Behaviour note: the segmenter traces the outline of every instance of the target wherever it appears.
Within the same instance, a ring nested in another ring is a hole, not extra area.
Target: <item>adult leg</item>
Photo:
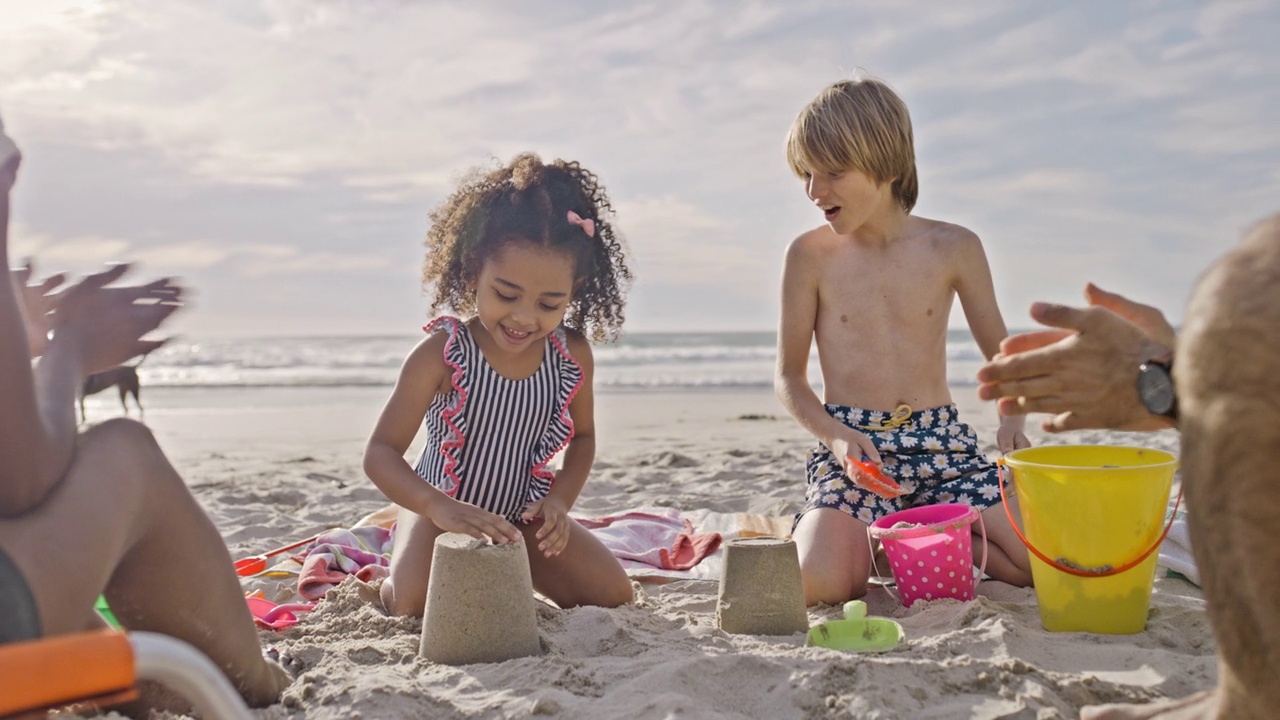
[[[1016,586],[1027,587],[1032,585],[1029,553],[1011,525],[1003,506],[998,504],[985,509],[981,514],[987,537],[987,559],[986,572],[993,578]],[[975,563],[980,562],[982,550],[981,546],[980,527],[973,526]],[[1015,518],[1021,518],[1017,496],[1009,496],[1010,510]]]
[[[34,595],[46,636],[80,631],[94,624],[94,599],[104,591],[115,614],[127,628],[164,633],[193,644],[218,665],[252,706],[274,703],[290,681],[284,670],[264,657],[228,551],[216,527],[199,506],[144,425],[118,418],[95,427],[78,437],[75,458],[64,480],[39,507],[20,518],[0,521],[0,542],[21,570]]]
[[[381,585],[381,600],[384,608],[389,614],[422,616],[425,608],[432,559],[436,538],[444,532],[428,519],[402,508],[399,512],[388,577]]]
[[[822,603],[837,605],[865,595],[871,566],[870,543],[867,531],[867,525],[846,513],[834,508],[817,508],[804,513],[792,535],[797,545],[806,605]]]
[[[540,519],[530,523],[517,525],[525,537],[534,588],[563,608],[585,606],[618,607],[634,600],[631,582],[621,565],[604,544],[584,527],[570,519],[570,538],[565,548],[559,555],[549,558],[537,549],[539,541],[535,535],[544,522]]]
[[[1274,542],[1275,519],[1280,512],[1280,486],[1276,474],[1280,464],[1280,219],[1278,215],[1258,227],[1239,248],[1213,267],[1194,292],[1177,352],[1175,372],[1181,407],[1183,481],[1189,509],[1189,530],[1219,651],[1219,708],[1221,718],[1272,718],[1280,700],[1280,687],[1275,684],[1275,669],[1280,663],[1280,616],[1275,611],[1280,585],[1280,548]]]
[[[1280,548],[1274,544],[1274,521],[1280,511],[1280,485],[1275,477],[1280,457],[1280,215],[1261,224],[1239,248],[1217,263],[1198,284],[1187,312],[1175,359],[1182,435],[1182,474],[1192,545],[1218,647],[1219,681],[1216,688],[1168,705],[1152,707],[1108,706],[1081,713],[1085,718],[1272,718],[1280,700],[1274,669],[1280,661],[1280,618],[1275,611],[1275,598],[1280,591]]]

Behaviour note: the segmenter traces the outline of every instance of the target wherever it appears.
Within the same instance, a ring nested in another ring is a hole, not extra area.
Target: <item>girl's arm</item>
[[[566,334],[568,350],[582,368],[582,382],[569,407],[575,433],[565,449],[562,465],[547,495],[529,506],[521,516],[528,520],[542,518],[544,523],[537,533],[539,549],[548,557],[559,554],[567,544],[569,537],[569,513],[585,484],[594,459],[596,449],[594,417],[593,382],[594,361],[590,345],[582,335],[569,330]]]
[[[572,508],[584,486],[593,463],[596,450],[593,389],[594,360],[590,344],[580,335],[571,331],[567,333],[569,350],[582,368],[582,382],[568,409],[574,425],[574,434],[565,450],[562,466],[548,494],[562,501],[566,510]]]
[[[444,361],[444,348],[448,335],[442,331],[433,334],[418,344],[405,361],[396,384],[367,442],[363,460],[364,472],[388,498],[405,509],[432,520],[442,530],[465,533],[477,538],[488,537],[497,542],[518,541],[521,536],[516,528],[500,516],[451,498],[420,477],[405,459],[404,454],[412,442],[432,400],[446,382],[450,369]]]

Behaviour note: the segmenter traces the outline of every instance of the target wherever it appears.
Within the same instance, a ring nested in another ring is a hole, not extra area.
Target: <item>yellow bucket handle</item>
[[[1012,527],[1026,548],[1040,560],[1062,572],[1081,577],[1107,577],[1125,572],[1135,567],[1144,561],[1157,550],[1167,536],[1177,515],[1183,489],[1180,484],[1174,509],[1160,537],[1154,544],[1135,559],[1117,567],[1105,569],[1092,569],[1075,567],[1050,558],[1031,544],[1015,521],[1008,503],[1003,474],[1006,459],[1002,457],[997,460],[998,481],[1002,504]]]

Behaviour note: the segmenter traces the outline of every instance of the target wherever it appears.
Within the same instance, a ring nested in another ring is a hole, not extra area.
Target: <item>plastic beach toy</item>
[[[320,535],[316,535],[306,539],[254,556],[241,559],[235,562],[235,568],[238,576],[244,577],[259,574],[266,570],[268,559],[280,554],[303,547],[314,542]]]
[[[885,499],[892,499],[901,495],[905,492],[898,483],[884,473],[880,468],[868,461],[858,460],[849,456],[848,460],[851,466],[858,471],[858,477],[854,479],[858,484]]]
[[[860,600],[852,600],[844,605],[845,619],[830,621],[816,625],[807,632],[806,645],[840,650],[870,652],[883,652],[897,647],[906,637],[900,623],[887,618],[866,617],[866,604]]]
[[[121,630],[122,626],[110,608],[104,596],[99,596],[95,603],[95,610],[112,629]]]
[[[244,597],[256,623],[261,627],[277,630],[283,630],[299,622],[298,613],[314,609],[315,602],[276,604],[260,596],[251,594]]]
[[[1178,458],[1162,450],[1139,447],[1094,445],[1032,447],[1012,452],[999,461],[1001,493],[1006,496],[1005,469],[1011,469],[1023,523],[1011,525],[1032,555],[1031,566],[1042,624],[1048,631],[1132,634],[1145,630],[1158,559],[1156,554],[1176,515],[1179,498],[1166,523],[1168,504]],[[1006,514],[1014,517],[1006,502]]]

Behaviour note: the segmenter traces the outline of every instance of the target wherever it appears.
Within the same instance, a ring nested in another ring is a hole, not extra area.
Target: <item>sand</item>
[[[297,625],[283,632],[262,631],[262,642],[282,654],[298,677],[280,704],[257,712],[259,718],[492,718],[542,716],[553,718],[794,718],[827,717],[918,718],[1074,718],[1083,705],[1180,697],[1216,682],[1215,646],[1199,589],[1182,579],[1158,578],[1146,632],[1124,636],[1047,632],[1041,627],[1034,590],[983,581],[973,602],[935,601],[905,609],[881,587],[866,596],[870,616],[891,616],[905,627],[906,643],[893,651],[871,655],[804,647],[803,636],[730,635],[716,628],[717,582],[706,580],[637,583],[637,602],[619,609],[559,609],[538,601],[537,618],[544,653],[498,663],[460,666],[434,664],[418,658],[421,621],[388,617],[367,601],[353,579],[340,586]],[[386,503],[360,470],[362,442],[388,390],[378,389],[230,391],[194,403],[180,391],[153,391],[147,419],[238,558],[353,521]],[[597,393],[599,447],[595,470],[574,512],[597,516],[644,506],[788,516],[798,508],[803,496],[803,458],[811,442],[785,414],[768,390],[725,392]],[[1176,434],[1079,433],[1048,438],[1033,430],[1034,441],[1140,444],[1177,451]],[[959,389],[956,400],[989,451],[994,451],[994,409]],[[810,608],[810,624],[840,617],[839,607]]]

